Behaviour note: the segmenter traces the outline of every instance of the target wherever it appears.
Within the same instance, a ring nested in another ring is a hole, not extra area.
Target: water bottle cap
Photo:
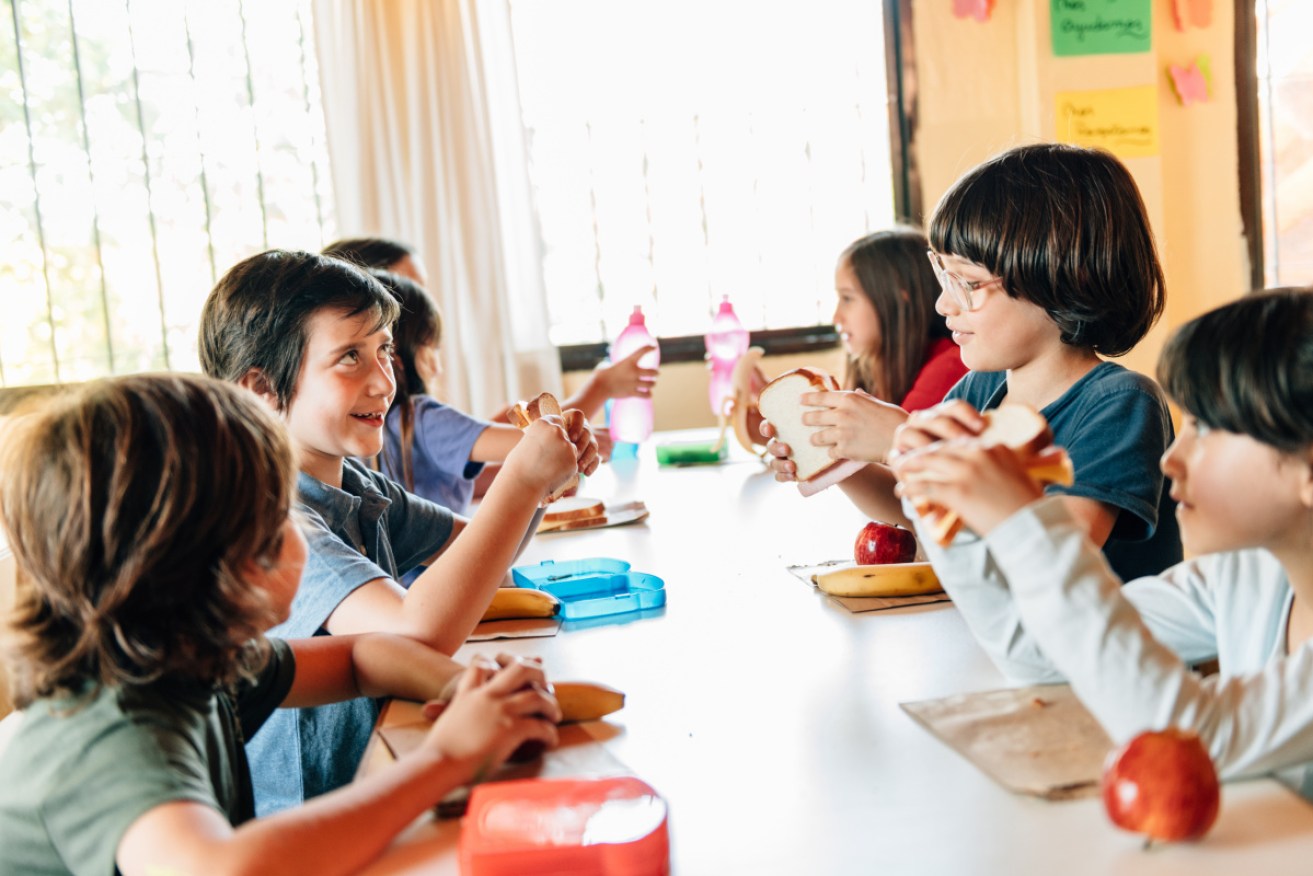
[[[644,325],[645,323],[644,315],[640,304],[635,306],[629,317],[629,325]]]
[[[735,315],[734,310],[728,295],[723,296],[719,306],[718,315],[726,315],[724,314]]]

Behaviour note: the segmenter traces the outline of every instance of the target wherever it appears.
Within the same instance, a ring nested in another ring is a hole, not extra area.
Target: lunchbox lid
[[[669,872],[669,844],[666,803],[648,784],[632,776],[578,779],[532,779],[485,783],[474,787],[461,826],[459,849],[461,872],[467,876],[518,876],[525,873],[634,876],[658,876]]]
[[[517,586],[538,589],[556,596],[561,602],[561,617],[566,620],[593,618],[661,607],[666,604],[664,581],[656,575],[630,571],[630,563],[612,558],[590,558],[560,562],[547,560],[532,566],[512,568],[513,579]]]

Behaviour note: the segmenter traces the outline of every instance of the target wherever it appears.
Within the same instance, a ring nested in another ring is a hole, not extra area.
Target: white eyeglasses
[[[993,277],[978,281],[968,281],[949,271],[944,266],[941,255],[932,250],[927,250],[927,254],[937,279],[942,289],[949,294],[959,309],[968,313],[979,307],[976,294],[979,290],[1003,281],[1001,277]]]

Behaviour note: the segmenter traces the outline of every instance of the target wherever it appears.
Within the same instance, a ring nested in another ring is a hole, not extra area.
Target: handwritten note
[[[1151,85],[1126,88],[1084,91],[1060,92],[1056,98],[1056,139],[1062,142],[1105,149],[1122,158],[1153,156],[1159,154],[1159,132],[1157,88]]]
[[[1193,61],[1185,66],[1169,65],[1168,72],[1178,99],[1182,105],[1188,106],[1192,103],[1203,103],[1208,101],[1210,96],[1211,68],[1209,57],[1205,54],[1199,56]]]
[[[1172,6],[1173,18],[1176,29],[1183,32],[1190,26],[1203,29],[1211,26],[1212,16],[1212,0],[1173,0]]]
[[[1050,0],[1051,12],[1051,31],[1053,51],[1056,56],[1139,53],[1150,51],[1152,12],[1150,0]]]

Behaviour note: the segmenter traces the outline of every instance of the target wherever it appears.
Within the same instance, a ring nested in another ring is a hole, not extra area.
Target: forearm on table
[[[466,765],[445,760],[422,750],[336,791],[312,799],[302,806],[244,824],[234,835],[242,847],[241,854],[254,868],[237,872],[268,872],[273,862],[278,873],[327,875],[354,873],[380,855],[402,829],[450,790],[468,781],[472,770]]]

